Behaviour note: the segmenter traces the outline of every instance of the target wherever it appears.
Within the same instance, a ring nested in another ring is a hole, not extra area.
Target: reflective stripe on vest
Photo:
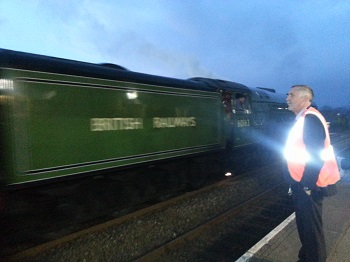
[[[333,148],[330,142],[330,138],[328,129],[326,121],[319,111],[311,107],[305,111],[292,128],[289,134],[284,151],[284,155],[287,161],[288,169],[291,176],[295,181],[300,182],[302,178],[305,168],[306,163],[311,159],[306,149],[306,147],[303,141],[303,131],[305,116],[307,114],[313,114],[319,118],[323,125],[325,130],[326,136],[324,143],[324,149],[320,152],[320,156],[324,163],[320,172],[318,180],[316,185],[320,187],[325,187],[331,184],[335,184],[336,182],[340,180],[340,175]]]

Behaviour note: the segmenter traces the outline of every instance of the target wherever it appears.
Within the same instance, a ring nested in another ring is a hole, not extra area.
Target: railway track
[[[254,229],[260,231],[256,236],[257,240],[261,238],[284,218],[276,219],[277,214],[273,214],[273,210],[278,213],[285,217],[291,213],[286,192],[286,185],[281,184],[283,180],[279,165],[272,165],[239,177],[228,179],[200,190],[194,191],[161,203],[99,225],[24,251],[10,257],[11,261],[84,261],[132,261],[163,260],[164,256],[169,256],[168,251],[172,249],[172,254],[176,254],[176,248],[188,247],[188,241],[195,243],[206,243],[205,250],[214,248],[217,238],[208,237],[215,241],[207,241],[208,235],[202,233],[214,232],[217,236],[219,231],[213,228],[222,228],[224,233],[229,231],[222,226],[230,221],[238,221],[239,223],[231,227],[242,231],[230,234],[233,238],[252,240],[249,236],[252,232],[248,227],[253,224],[261,225]],[[253,243],[248,241],[245,245],[240,247],[237,256]],[[271,228],[265,228],[261,221],[269,222]],[[180,254],[187,254],[181,249]],[[282,197],[276,197],[278,193]],[[259,214],[258,218],[253,214]],[[177,262],[179,257],[175,255]],[[199,240],[194,242],[195,237]],[[243,243],[243,240],[236,243]]]
[[[286,196],[287,187],[283,182],[274,187],[218,216],[197,227],[181,236],[137,259],[136,261],[234,261],[283,221],[287,217],[293,212],[289,200]]]

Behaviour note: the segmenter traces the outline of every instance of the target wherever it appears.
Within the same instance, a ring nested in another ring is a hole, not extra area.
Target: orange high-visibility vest
[[[292,128],[287,140],[284,153],[286,158],[289,172],[291,176],[295,181],[300,182],[303,176],[304,171],[306,163],[310,160],[310,158],[303,140],[303,131],[305,116],[308,114],[313,114],[319,118],[323,125],[325,130],[326,136],[324,143],[324,149],[319,153],[324,163],[319,174],[318,179],[316,185],[320,187],[325,187],[329,185],[334,184],[340,180],[340,175],[339,170],[333,149],[333,148],[330,142],[330,137],[326,121],[320,112],[314,108],[310,107],[305,111]]]

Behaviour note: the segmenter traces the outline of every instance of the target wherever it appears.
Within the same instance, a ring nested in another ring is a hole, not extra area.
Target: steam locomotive
[[[293,116],[287,109],[285,95],[268,88],[251,88],[235,82],[197,77],[184,80],[133,72],[119,66],[108,64],[93,64],[8,50],[0,49],[0,171],[1,193],[37,188],[41,192],[59,195],[63,181],[69,184],[70,192],[84,192],[76,190],[85,180],[94,179],[88,191],[101,183],[99,191],[103,193],[106,187],[113,187],[114,199],[120,199],[119,192],[125,192],[134,188],[142,188],[143,194],[156,194],[160,191],[189,186],[196,187],[207,177],[222,176],[226,173],[240,173],[257,163],[266,163],[272,152],[276,152]]]

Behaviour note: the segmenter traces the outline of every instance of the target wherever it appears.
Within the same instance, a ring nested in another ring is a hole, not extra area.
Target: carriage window
[[[241,93],[237,93],[234,95],[234,99],[232,99],[232,109],[233,113],[244,113],[248,114],[251,113],[250,100],[250,96],[249,96],[246,94]]]

